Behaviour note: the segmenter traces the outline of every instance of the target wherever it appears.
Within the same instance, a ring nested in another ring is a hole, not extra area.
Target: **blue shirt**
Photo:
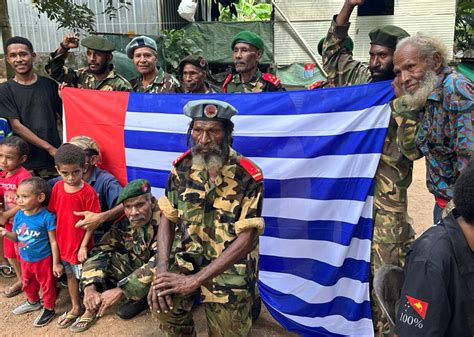
[[[0,140],[1,140],[8,136],[12,135],[12,131],[9,123],[7,119],[5,118],[0,117]]]
[[[48,232],[56,229],[55,219],[56,221],[56,216],[43,208],[38,213],[31,215],[27,215],[21,210],[18,211],[14,217],[13,230],[17,235],[18,241],[19,254],[22,259],[28,262],[34,262],[45,258],[51,255],[51,249],[49,239]]]
[[[92,174],[90,178],[87,182],[91,185],[98,194],[101,210],[103,212],[111,209],[115,207],[116,201],[122,189],[122,187],[118,181],[113,175],[106,171],[94,166]],[[56,182],[62,179],[60,176],[49,180],[48,183],[51,190]]]

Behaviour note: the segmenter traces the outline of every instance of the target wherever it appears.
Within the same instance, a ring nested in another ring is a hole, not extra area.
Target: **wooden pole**
[[[7,77],[9,79],[13,77],[15,73],[11,66],[8,64],[6,52],[5,43],[12,35],[10,22],[8,12],[7,0],[0,0],[0,26],[2,37],[2,42],[4,53],[4,60],[6,65]]]

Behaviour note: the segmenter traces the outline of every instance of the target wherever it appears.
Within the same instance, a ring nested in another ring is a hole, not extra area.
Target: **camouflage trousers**
[[[404,266],[406,254],[412,242],[414,241],[415,233],[411,225],[411,220],[407,213],[399,212],[390,212],[377,208],[374,204],[374,211],[373,215],[374,219],[373,234],[371,254],[371,273],[370,278],[371,300],[372,319],[374,326],[375,336],[383,336],[388,334],[388,321],[384,316],[381,309],[375,299],[375,294],[373,288],[373,276],[378,269],[386,264],[392,264],[400,267]]]
[[[99,292],[114,288],[117,286],[117,282],[133,273],[138,267],[135,262],[130,261],[128,254],[115,251],[104,251],[90,257],[84,262],[81,279],[81,289],[84,289],[87,285],[94,284]],[[147,295],[149,287],[137,287],[137,291],[131,293],[131,299],[136,300],[143,298]],[[137,281],[133,277],[130,282]]]
[[[251,313],[252,299],[249,297],[232,304],[211,303],[207,302],[203,303],[209,335],[211,337],[233,337],[248,336],[252,324]],[[152,314],[160,323],[160,327],[165,336],[196,336],[196,332],[191,310],[193,306],[195,293],[188,295],[173,295],[173,309],[166,313],[162,311],[162,313],[152,312]]]

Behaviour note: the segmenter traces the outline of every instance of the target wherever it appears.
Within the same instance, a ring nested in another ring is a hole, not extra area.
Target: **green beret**
[[[151,38],[146,36],[138,36],[131,40],[127,45],[125,49],[126,53],[129,58],[133,58],[133,54],[136,48],[147,47],[153,49],[156,53],[157,49],[157,45],[155,41]]]
[[[149,193],[151,192],[151,186],[147,179],[137,179],[129,182],[122,190],[117,200],[116,205],[118,205],[125,201],[125,200]]]
[[[208,63],[204,58],[200,56],[191,55],[182,59],[178,67],[178,74],[181,75],[186,64],[191,64],[207,73],[208,71]]]
[[[231,48],[232,49],[234,48],[235,44],[240,43],[247,43],[254,46],[263,52],[264,50],[264,43],[261,37],[257,34],[253,32],[249,31],[243,31],[234,36],[234,37],[232,41]]]
[[[92,35],[88,37],[81,40],[81,45],[86,48],[95,50],[103,52],[111,52],[115,50],[115,46],[114,43],[107,39],[96,35]]]
[[[352,52],[354,46],[353,41],[348,35],[342,42],[342,46],[350,52]],[[322,55],[323,44],[325,40],[325,38],[321,38],[321,39],[318,44],[317,48],[319,55],[323,56]]]
[[[397,45],[398,41],[410,35],[407,32],[401,28],[397,26],[391,25],[386,25],[388,26],[378,27],[369,32],[369,36],[371,41],[370,43],[375,45],[379,45],[395,50]]]
[[[195,120],[215,121],[218,120],[230,120],[233,115],[237,114],[237,110],[233,106],[226,102],[216,100],[207,99],[203,100],[198,100],[190,101],[184,106],[183,111],[185,115]]]

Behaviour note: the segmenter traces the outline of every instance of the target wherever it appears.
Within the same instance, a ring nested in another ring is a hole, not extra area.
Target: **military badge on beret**
[[[205,106],[203,111],[205,116],[208,118],[214,118],[217,114],[218,109],[217,108],[215,105],[210,104]]]
[[[233,115],[237,114],[237,110],[230,104],[226,102],[217,100],[206,99],[204,100],[198,100],[190,101],[183,107],[183,111],[185,115],[195,120],[230,120]]]

